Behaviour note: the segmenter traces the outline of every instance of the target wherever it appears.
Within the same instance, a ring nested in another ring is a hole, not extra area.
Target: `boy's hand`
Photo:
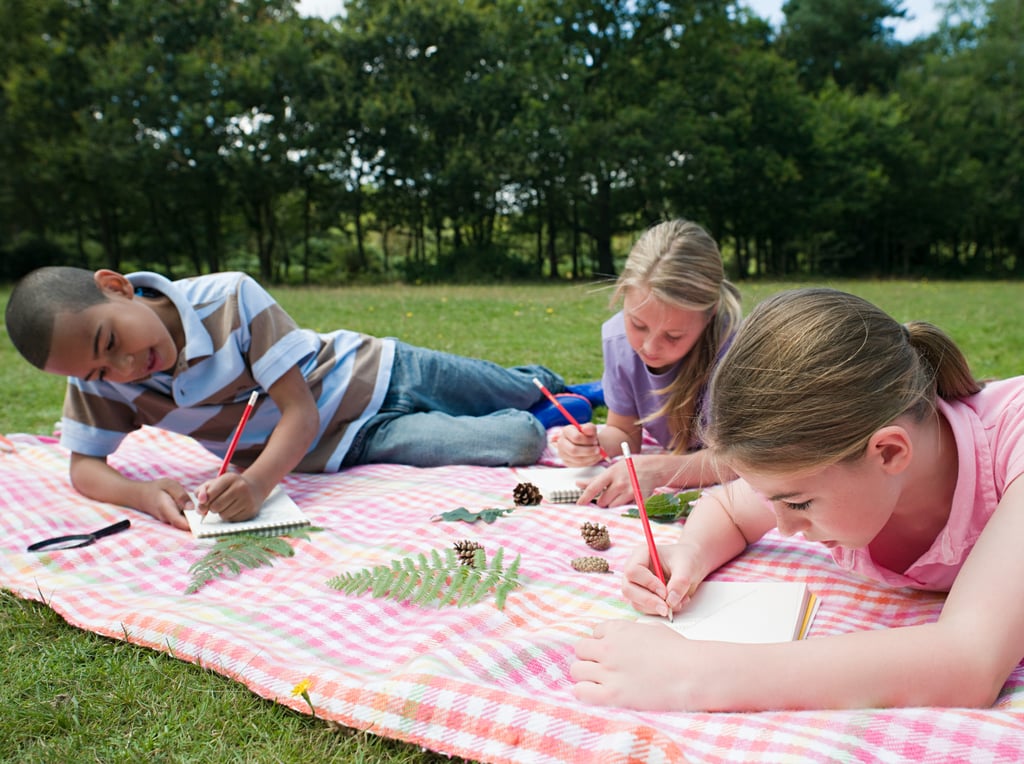
[[[601,461],[600,446],[598,439],[596,426],[592,423],[581,424],[582,433],[573,426],[566,426],[561,429],[556,441],[557,449],[560,457],[567,466],[574,467],[583,467],[593,465]]]
[[[265,499],[250,481],[241,474],[227,471],[225,474],[203,484],[196,492],[200,513],[215,512],[225,521],[236,522],[250,519],[256,515]]]
[[[142,491],[140,505],[138,509],[176,528],[183,530],[189,530],[189,524],[183,514],[184,510],[191,508],[191,500],[188,493],[180,483],[168,478],[161,478],[156,480],[144,482],[141,487]]]

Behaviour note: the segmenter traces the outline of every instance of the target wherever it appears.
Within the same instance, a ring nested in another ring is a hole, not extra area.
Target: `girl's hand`
[[[577,503],[583,505],[594,502],[603,507],[619,506],[636,502],[626,462],[620,459],[586,485],[585,489]],[[646,496],[651,494],[655,489],[664,484],[662,472],[659,468],[661,461],[658,456],[634,456],[633,461],[641,491]]]
[[[705,648],[661,624],[638,623],[622,620],[601,622],[595,626],[592,637],[580,640],[575,647],[576,661],[570,665],[570,675],[574,682],[573,693],[577,699],[587,703],[644,710],[686,710],[695,707],[694,696],[705,680],[714,683],[714,677],[703,677],[707,670],[702,664],[701,653]]]
[[[574,467],[583,467],[593,465],[601,461],[600,447],[596,426],[592,423],[581,424],[582,433],[573,426],[566,426],[561,429],[556,441],[557,449],[560,457],[567,466]]]
[[[192,504],[190,496],[184,487],[176,481],[168,478],[161,478],[153,481],[147,481],[141,484],[141,496],[138,509],[176,528],[183,530],[189,530],[189,525],[183,514],[184,510],[191,508]]]
[[[593,502],[602,507],[618,506],[634,503],[632,485],[625,461],[618,461],[600,474],[587,483],[576,504],[587,505]]]
[[[226,521],[233,522],[248,520],[257,514],[266,497],[261,495],[252,483],[241,474],[227,471],[225,474],[205,483],[197,490],[196,495],[201,513],[214,512]]]
[[[637,546],[626,562],[623,573],[622,592],[624,599],[640,612],[666,617],[670,612],[676,612],[687,603],[703,576],[697,572],[698,566],[694,548],[684,542],[658,547],[659,560],[667,580],[667,586],[655,574],[647,545]]]

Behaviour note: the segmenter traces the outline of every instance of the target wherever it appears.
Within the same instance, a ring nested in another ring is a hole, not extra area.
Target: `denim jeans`
[[[535,377],[554,393],[564,390],[564,379],[550,370],[538,365],[504,368],[491,362],[418,347],[397,341],[389,386],[380,411],[359,430],[341,466],[375,463],[394,463],[425,467],[459,464],[490,466],[516,466],[536,463],[546,444],[546,432],[538,420],[525,410],[544,397],[531,380]]]

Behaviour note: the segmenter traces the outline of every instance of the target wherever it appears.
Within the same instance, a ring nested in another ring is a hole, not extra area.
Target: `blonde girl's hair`
[[[696,410],[701,391],[707,384],[720,349],[739,325],[742,315],[739,290],[726,279],[721,254],[715,241],[699,224],[681,219],[674,219],[650,227],[634,244],[616,284],[611,303],[616,304],[632,289],[648,290],[651,296],[659,301],[682,309],[705,312],[710,319],[701,337],[683,360],[677,376],[661,393],[667,397],[664,406],[647,420],[665,417],[673,437],[671,447],[677,452],[686,451],[696,431],[700,413]]]
[[[928,322],[913,322],[903,325],[863,298],[831,289],[808,288],[782,292],[762,302],[751,312],[715,371],[709,394],[710,414],[703,438],[718,459],[727,464],[776,473],[821,467],[862,456],[873,433],[905,414],[919,421],[934,413],[936,396],[951,400],[971,395],[981,390],[960,350],[949,336]]]

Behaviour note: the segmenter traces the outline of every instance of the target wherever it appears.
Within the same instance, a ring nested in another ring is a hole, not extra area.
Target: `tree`
[[[895,79],[901,63],[901,46],[895,41],[892,28],[885,25],[886,20],[903,18],[906,12],[900,8],[900,0],[787,0],[782,7],[786,18],[779,35],[779,46],[782,54],[796,63],[799,79],[806,89],[815,92],[831,79],[840,87],[863,93],[873,89],[882,92],[888,91]]]
[[[1020,0],[997,0],[984,6],[954,5],[935,40],[935,49],[922,66],[905,74],[901,84],[907,95],[914,129],[929,151],[923,170],[933,195],[928,228],[922,239],[932,242],[936,254],[930,265],[950,272],[1001,275],[1011,271],[1024,272],[1024,179],[1024,155],[1021,148],[1024,113],[1024,81],[1020,70],[1024,65],[1024,25]]]

